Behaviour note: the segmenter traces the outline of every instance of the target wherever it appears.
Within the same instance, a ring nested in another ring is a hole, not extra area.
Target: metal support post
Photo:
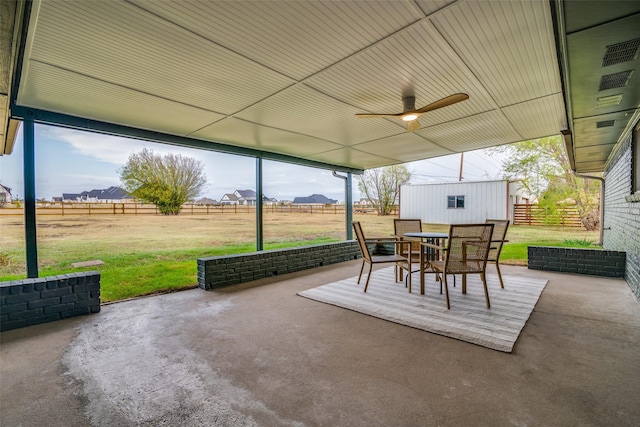
[[[26,258],[27,274],[27,278],[38,278],[37,240],[36,215],[35,165],[35,125],[33,119],[24,119],[23,126],[23,139],[24,147],[23,158],[24,162],[23,166],[24,186],[24,209],[25,231]]]
[[[262,186],[263,182],[262,178],[262,158],[257,156],[256,161],[256,251],[263,251],[263,190]]]

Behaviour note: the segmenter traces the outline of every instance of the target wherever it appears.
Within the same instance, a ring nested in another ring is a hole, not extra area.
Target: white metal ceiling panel
[[[618,21],[612,22],[595,28],[568,35],[567,40],[570,59],[570,80],[575,93],[572,97],[572,111],[575,118],[579,118],[605,114],[617,111],[636,109],[640,103],[640,86],[637,82],[638,76],[631,76],[633,84],[628,84],[621,87],[597,91],[602,76],[624,71],[633,70],[638,74],[640,66],[640,55],[636,55],[632,60],[604,67],[601,66],[607,46],[633,39],[640,38],[640,13]],[[620,103],[599,107],[596,98],[619,94],[623,95]],[[623,34],[620,28],[626,29]]]
[[[500,111],[493,111],[465,118],[451,122],[430,127],[419,130],[420,135],[440,146],[454,152],[462,152],[475,150],[518,141],[522,139]]]
[[[425,20],[413,25],[321,72],[306,80],[305,83],[324,93],[358,107],[362,113],[397,113],[402,111],[402,96],[408,91],[415,95],[417,109],[454,93],[468,93],[471,99],[455,105],[428,113],[432,123],[439,123],[494,109],[496,105],[477,79],[429,22]]]
[[[225,114],[231,114],[293,83],[292,80],[180,27],[141,10],[125,2],[112,0],[103,2],[85,1],[66,2],[48,1],[37,3],[40,7],[36,26],[31,29],[37,31],[29,55],[29,60],[46,63],[73,72],[144,93]],[[27,79],[22,86],[30,84]]]
[[[566,31],[569,34],[601,25],[603,23],[611,22],[638,12],[638,2],[626,0],[608,0],[604,1],[600,0],[581,0],[579,1],[565,1],[563,5],[565,9]]]
[[[161,2],[154,0],[133,0],[141,7],[193,31],[267,67],[298,80],[317,72],[357,51],[421,18],[423,14],[413,1],[406,0],[386,1],[292,1],[288,0],[254,1],[195,1]]]
[[[633,114],[626,112],[618,112],[609,114],[574,120],[574,130],[575,134],[580,135],[579,139],[573,141],[575,148],[603,144],[612,144],[616,142],[616,135],[620,135],[626,128]]]
[[[378,155],[383,157],[395,159],[398,163],[407,162],[415,159],[416,155],[424,155],[425,153],[430,157],[436,157],[451,154],[453,153],[428,141],[414,133],[406,135],[400,135],[356,145],[351,148]]]
[[[0,141],[2,141],[7,127],[8,114],[7,113],[8,100],[8,96],[0,93]],[[2,145],[0,142],[0,153],[2,153]]]
[[[307,156],[341,148],[342,146],[328,141],[264,126],[233,118],[227,118],[212,125],[206,127],[190,135],[196,138],[223,142],[241,146],[296,156]]]
[[[21,92],[21,99],[24,105],[91,119],[108,119],[112,123],[184,136],[210,123],[220,120],[223,116],[204,110],[127,89],[88,77],[36,62],[29,63],[28,76],[29,83]]]
[[[460,2],[435,15],[431,20],[452,46],[492,95],[499,106],[506,106],[543,96],[557,93],[561,90],[549,2],[537,0],[524,0],[520,1],[474,1]]]
[[[251,122],[281,129],[287,129],[297,133],[331,141],[344,145],[351,145],[370,140],[406,132],[400,120],[394,121],[379,119],[359,119],[354,116],[359,110],[351,106],[325,95],[302,84],[297,84],[258,103],[235,115],[237,117]]]
[[[426,15],[430,15],[441,10],[447,6],[452,4],[459,0],[416,0],[416,2],[419,6],[425,13]]]
[[[558,135],[560,131],[568,128],[566,117],[564,113],[564,100],[562,94],[557,94],[544,97],[502,108],[502,111],[519,134],[522,139],[533,139],[545,136]]]
[[[349,147],[309,156],[313,160],[335,164],[347,167],[361,167],[365,169],[369,169],[389,165],[400,163],[394,159],[387,158],[351,148]]]
[[[577,171],[581,173],[602,172],[606,163],[605,161],[586,161],[582,162],[576,162],[576,167]]]
[[[584,162],[605,162],[607,159],[611,151],[615,145],[614,143],[607,145],[603,144],[595,146],[587,147],[577,147],[575,150],[576,155]]]

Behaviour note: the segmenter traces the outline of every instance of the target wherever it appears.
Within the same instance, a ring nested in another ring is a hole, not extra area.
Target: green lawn
[[[39,275],[43,277],[82,271],[98,271],[101,275],[101,302],[109,302],[158,293],[163,293],[193,288],[197,287],[197,258],[245,253],[255,251],[255,244],[243,244],[205,249],[185,249],[111,254],[99,257],[105,264],[95,266],[74,268],[69,259],[62,259],[57,263],[40,268]],[[324,239],[316,239],[308,241],[269,243],[265,244],[265,250],[325,243],[336,240]],[[24,274],[0,275],[0,281],[17,280],[25,278]]]
[[[96,270],[101,273],[101,294],[103,303],[156,293],[173,291],[197,286],[197,258],[251,252],[255,250],[255,218],[251,215],[205,216],[179,216],[172,217],[150,216],[38,217],[38,249],[39,273],[41,277],[73,272]],[[265,215],[264,249],[272,249],[317,244],[343,240],[345,233],[344,217],[340,215],[309,215],[296,213],[287,215]],[[501,263],[526,265],[527,247],[531,245],[582,247],[597,241],[598,233],[573,228],[512,226],[507,235],[509,242],[503,248]],[[25,279],[25,252],[23,223],[20,217],[0,217],[0,281]],[[361,215],[356,214],[353,219],[361,221],[367,237],[389,237],[393,232],[393,216]],[[93,267],[73,268],[71,263],[98,259],[105,264]],[[426,224],[423,228],[429,231],[447,231],[447,226]]]

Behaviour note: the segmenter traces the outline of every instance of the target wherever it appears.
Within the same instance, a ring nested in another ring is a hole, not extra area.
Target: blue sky
[[[161,144],[36,124],[36,197],[49,200],[64,193],[75,193],[120,185],[118,170],[125,164],[129,155],[146,147],[159,154],[172,153],[193,157],[205,163],[204,171],[208,182],[200,196],[218,200],[226,193],[230,193],[237,189],[255,189],[255,158],[177,147]],[[333,177],[331,171],[270,161],[263,161],[263,190],[265,195],[280,200],[292,200],[298,196],[307,196],[318,193],[340,201],[344,201],[344,186],[343,181]],[[405,164],[413,174],[412,184],[459,180],[460,154]],[[499,178],[501,163],[499,158],[479,150],[465,153],[463,169],[464,179],[470,181]],[[22,135],[20,130],[12,155],[0,156],[0,183],[12,189],[12,195],[23,198]],[[361,198],[354,178],[354,200]]]

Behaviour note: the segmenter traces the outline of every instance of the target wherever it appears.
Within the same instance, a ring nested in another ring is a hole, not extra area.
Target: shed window
[[[460,209],[464,208],[465,195],[457,195],[455,196],[447,196],[447,207],[451,209]]]

